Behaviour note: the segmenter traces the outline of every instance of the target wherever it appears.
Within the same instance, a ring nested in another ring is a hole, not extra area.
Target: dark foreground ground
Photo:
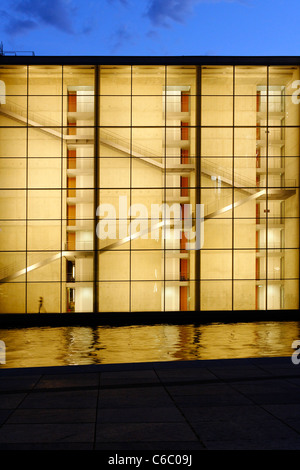
[[[300,450],[300,366],[292,362],[291,357],[283,358],[270,358],[129,364],[56,367],[24,369],[0,369],[0,450],[97,450],[108,451],[115,458],[121,458],[128,451],[147,451],[166,455],[187,454],[202,450]]]

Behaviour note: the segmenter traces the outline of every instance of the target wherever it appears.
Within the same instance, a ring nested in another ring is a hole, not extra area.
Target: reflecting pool
[[[41,327],[10,329],[0,329],[0,340],[5,347],[5,362],[0,364],[0,368],[16,368],[75,365],[149,362],[156,361],[173,361],[262,357],[291,356],[293,351],[292,346],[293,341],[300,339],[300,322],[256,322],[254,323],[234,323],[228,324],[216,323],[201,325],[172,325],[168,324],[150,325],[139,325],[116,327],[101,326],[95,327]]]

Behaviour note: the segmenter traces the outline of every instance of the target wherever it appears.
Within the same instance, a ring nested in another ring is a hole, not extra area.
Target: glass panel
[[[151,217],[151,213],[155,213],[156,211],[164,201],[164,189],[159,188],[155,189],[149,188],[150,189],[145,189],[133,189],[131,192],[131,202],[132,210],[131,212],[133,217],[137,217],[144,218],[147,216]],[[171,198],[167,202],[172,203]]]
[[[240,157],[256,157],[259,153],[259,148],[257,142],[259,140],[260,130],[259,126],[257,129],[253,127],[254,128],[234,128],[234,152],[235,156]]]
[[[208,219],[212,218],[223,219],[227,219],[232,217],[232,212],[233,196],[231,188],[215,188],[211,189],[205,188],[201,190],[201,202],[204,206],[204,216]]]
[[[20,127],[26,125],[29,118],[27,114],[28,109],[27,108],[27,96],[11,95],[2,99],[3,103],[0,103],[1,107],[0,120],[0,125],[3,126]],[[17,131],[16,134],[17,137]]]
[[[299,279],[294,279],[296,280],[286,280],[284,284],[284,298],[283,307],[281,308],[288,309],[299,309]]]
[[[89,65],[85,66],[86,65],[69,65],[71,66],[63,65],[63,93],[66,97],[68,90],[71,91],[77,90],[79,86],[81,90],[88,91],[90,95],[94,94],[94,67]]]
[[[92,288],[93,274],[93,260],[92,253],[88,253],[84,251],[77,251],[75,257],[75,264],[74,262],[75,268],[74,272],[75,274],[75,281],[76,293],[78,288],[88,289]],[[80,300],[81,308],[84,306],[87,310],[91,307],[91,312],[93,309],[92,305],[90,306],[90,302],[87,298],[87,303],[84,302],[85,298],[84,294],[82,292],[82,299]],[[77,298],[74,305],[76,305],[79,299]],[[76,239],[77,245],[78,243]]]
[[[209,156],[214,157],[231,157],[233,153],[233,133],[232,129],[222,128],[201,128],[201,152],[203,157]]]
[[[280,282],[269,281],[266,286],[267,296],[266,303],[268,311],[269,310],[277,310],[282,308],[283,303],[283,299],[282,295],[284,291],[282,286]]]
[[[21,189],[26,187],[26,158],[10,158],[0,157],[0,188],[3,189],[10,189],[8,188],[15,189],[19,188]]]
[[[112,158],[108,157],[100,157],[100,188],[130,188],[130,166],[138,166],[139,162],[132,161],[130,157],[122,157],[120,158],[116,157]],[[141,185],[143,176],[147,179],[144,171],[144,167],[142,164],[141,179],[137,179],[140,186]]]
[[[145,281],[141,282],[137,281],[131,281],[131,310],[136,312],[151,311],[155,312],[157,311],[161,311],[162,301],[162,288],[163,286],[161,282],[153,281]]]
[[[234,310],[258,310],[258,287],[255,280],[235,280],[233,290],[234,288],[234,302],[233,306]],[[265,309],[261,304],[260,309]]]
[[[132,154],[134,158],[138,161],[140,160],[144,162],[144,167],[146,164],[146,162],[153,167],[162,168],[162,164],[163,158],[165,154],[163,138],[164,140],[165,130],[161,128],[157,128],[132,128]]]
[[[57,253],[49,252],[27,252],[27,271],[28,269],[27,278],[28,282],[38,282],[61,281],[61,257]]]
[[[26,128],[0,128],[0,140],[1,138],[0,155],[2,157],[13,158],[21,158],[26,157],[27,153],[26,146]]]
[[[255,249],[257,246],[257,234],[256,229],[257,231],[256,219],[254,215],[252,218],[246,219],[248,218],[239,219],[235,218],[234,223],[234,245],[235,249]]]
[[[116,66],[112,65],[104,66],[102,65],[100,68],[100,92],[101,96],[106,95],[131,95],[131,66]]]
[[[234,183],[235,187],[244,188],[244,190],[250,195],[254,193],[253,189],[254,187],[258,188],[266,185],[262,185],[263,181],[259,181],[258,176],[258,169],[256,168],[257,160],[255,157],[244,157],[240,158],[235,156],[234,161]]]
[[[112,215],[108,211],[102,219],[98,221],[96,232],[96,236],[98,237],[99,249],[104,251],[118,250],[116,251],[125,250],[129,250],[131,245],[130,232],[130,225],[129,221],[122,219],[115,219],[114,215]]]
[[[56,126],[62,126],[62,106],[61,97],[59,96],[51,97],[53,96],[28,96],[28,120],[29,124],[35,127]],[[55,132],[62,132],[58,128]]]
[[[234,212],[234,217],[242,219],[250,219],[255,220],[258,216],[259,205],[262,205],[262,201],[266,199],[266,190],[259,188],[259,190],[248,188],[244,189],[246,190],[238,189],[234,191],[234,205],[235,203]],[[265,217],[266,213],[262,210],[259,215],[261,217]]]
[[[249,95],[256,96],[258,87],[264,86],[265,88],[267,85],[267,74],[268,70],[266,66],[235,66],[235,95]]]
[[[161,98],[163,88],[165,85],[165,66],[132,66],[132,95],[156,95]]]
[[[0,254],[0,278],[2,282],[1,287],[0,294],[3,286],[8,282],[15,283],[20,283],[26,280],[26,252],[6,252],[2,251]]]
[[[28,188],[59,188],[62,186],[61,181],[61,159],[55,158],[28,158]],[[47,175],[47,178],[44,176]]]
[[[296,84],[292,83],[296,80],[299,80],[299,66],[288,66],[269,66],[269,86],[272,90],[272,87],[280,87],[278,86],[284,87],[284,95],[291,95],[296,89]]]
[[[274,264],[272,274],[275,279],[294,279],[298,278],[299,270],[299,249],[279,249],[277,255],[280,259],[280,263]]]
[[[32,190],[28,191],[28,218],[31,219],[61,219],[61,190],[47,189],[49,190]]]
[[[152,221],[151,219],[147,220],[143,218],[140,218],[136,220],[132,219],[128,225],[128,233],[132,235],[131,239],[130,244],[132,250],[142,250],[146,249],[157,250],[161,250],[164,246],[165,241],[163,233],[163,230],[155,218]],[[168,240],[169,235],[165,236]]]
[[[61,136],[62,138],[61,130],[57,128],[28,128],[28,157],[36,157],[41,160],[45,158],[60,158],[62,150]]]
[[[2,81],[1,92],[1,104],[5,103],[3,97],[11,95],[27,95],[27,66],[19,65],[16,66],[12,65],[2,65],[0,68],[0,80]]]
[[[257,281],[256,284],[256,293],[255,291],[256,299],[256,309],[259,310],[266,310],[267,306],[266,292],[266,285],[264,281]]]
[[[257,100],[256,94],[252,96],[236,96],[234,99],[234,126],[256,126],[258,117]],[[259,117],[264,117],[266,120],[266,111],[260,114]]]
[[[75,312],[92,312],[93,310],[93,287],[91,282],[82,282],[80,283],[76,283],[74,298],[75,298],[75,304],[74,306]]]
[[[77,148],[77,151],[72,150],[72,145],[71,148],[67,150],[67,156],[63,162],[64,168],[66,172],[67,177],[77,177],[81,176],[88,179],[88,187],[92,186],[91,182],[94,175],[94,158],[89,155],[93,152],[91,146],[86,148]],[[66,179],[63,186],[65,187],[68,185],[67,180]]]
[[[13,220],[9,220],[7,221],[1,220],[0,241],[0,246],[8,251],[22,250],[26,250],[26,221],[24,220],[17,221]]]
[[[167,126],[173,126],[188,125],[192,126],[196,125],[196,97],[191,95],[190,87],[167,87],[164,93],[163,98],[163,115],[165,122]]]
[[[200,282],[201,308],[201,309],[205,311],[224,310],[232,310],[232,281],[226,281],[222,280],[214,281],[204,281],[206,280]]]
[[[129,282],[100,282],[98,287],[99,291],[99,312],[130,312],[130,286]]]
[[[233,95],[233,67],[225,66],[202,66],[202,75],[201,79],[202,89],[202,95]]]
[[[288,180],[293,178],[297,180],[298,171],[297,171],[299,164],[299,157],[298,159],[299,152],[298,147],[299,149],[299,128],[288,127],[284,129],[284,135],[285,139],[284,146],[284,156],[285,170]],[[292,159],[286,157],[297,157]],[[294,171],[295,173],[294,178],[292,175]]]
[[[126,126],[126,127],[130,126],[131,122],[131,96],[102,96],[100,100],[100,126],[105,127]]]
[[[151,188],[162,187],[164,184],[164,173],[163,169],[160,164],[158,165],[156,159],[155,162],[156,163],[148,161],[146,156],[145,159],[137,157],[139,158],[132,158],[129,163],[121,162],[122,164],[118,167],[121,168],[117,171],[120,173],[125,165],[131,166],[132,172],[132,188]],[[169,183],[168,175],[167,179]],[[126,181],[130,181],[127,178]],[[121,172],[120,177],[121,177],[122,173]]]
[[[1,285],[0,296],[0,313],[6,314],[11,313],[13,314],[18,313],[26,313],[25,297],[26,289],[26,283],[13,283],[6,283]]]
[[[190,93],[191,96],[197,94],[196,85],[196,67],[192,65],[188,66],[167,66],[167,73],[166,75],[167,83],[166,83],[168,87],[189,87]]]
[[[162,301],[162,309],[166,311],[188,311],[193,309],[194,305],[194,282],[181,280],[175,281],[168,280],[164,283],[164,287]]]
[[[233,98],[225,96],[203,96],[201,100],[202,105],[201,122],[202,126],[232,126],[233,122]]]
[[[251,279],[257,279],[256,272],[256,265],[257,253],[255,249],[250,250],[243,249],[245,250],[237,250],[237,248],[234,252],[234,279],[244,279],[242,280]]]
[[[284,225],[285,228],[284,233],[284,247],[289,248],[299,248],[299,221],[296,217],[294,218],[288,218],[280,219],[279,222],[277,218],[276,223],[281,222],[282,226]]]
[[[112,168],[116,167],[117,161],[121,164],[122,160],[131,157],[131,128],[100,128],[99,131],[99,153],[100,159],[104,158],[108,160],[101,162],[100,160],[100,165],[104,165],[107,167],[112,166]],[[118,183],[118,179],[113,172],[109,176],[107,173],[107,179],[105,186],[111,187],[115,187]],[[101,177],[101,170],[100,172],[100,179]]]
[[[28,81],[28,93],[31,95],[62,95],[62,66],[29,66],[28,71],[29,76]]]
[[[226,187],[228,188],[228,185],[232,185],[233,167],[233,159],[224,157],[224,158],[203,157],[200,162],[201,168],[201,186],[214,188],[217,194],[218,194],[221,188]]]
[[[163,111],[163,103],[162,96],[161,95],[157,96],[132,96],[132,126],[164,126]]]
[[[108,251],[106,252],[102,252],[99,257],[99,280],[104,281],[129,281],[130,277],[130,251]]]
[[[116,222],[120,219],[127,220],[127,216],[129,212],[130,200],[130,190],[122,189],[115,189],[112,191],[105,189],[101,189],[99,199],[99,207],[97,215],[103,220],[103,227],[105,224],[105,219],[108,221],[112,221]]]
[[[60,313],[61,283],[51,282],[37,282],[33,283],[27,283],[27,313]]]
[[[28,250],[60,250],[61,244],[61,220],[46,220],[39,221],[27,221],[27,244]]]
[[[7,190],[0,190],[0,219],[13,219],[11,220],[20,219],[26,219],[26,190],[13,190],[9,189]]]
[[[164,255],[163,251],[155,250],[157,251],[131,251],[131,277],[132,281],[146,280],[153,281],[162,281],[164,276],[162,260]],[[174,273],[170,270],[166,272],[166,278],[168,279],[173,277]],[[177,271],[177,277],[179,271]]]
[[[232,255],[231,250],[205,250],[201,249],[201,279],[207,280],[212,279],[232,279]]]
[[[212,218],[205,221],[204,224],[204,242],[203,249],[226,249],[232,247],[232,221],[229,219],[224,219],[220,218],[216,219]]]

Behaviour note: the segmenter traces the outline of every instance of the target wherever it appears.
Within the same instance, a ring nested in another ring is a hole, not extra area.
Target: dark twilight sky
[[[65,55],[100,56],[187,56],[191,55],[226,56],[300,55],[299,0],[84,0],[1,0],[0,9],[0,40],[3,44],[4,51],[34,51],[37,56]]]

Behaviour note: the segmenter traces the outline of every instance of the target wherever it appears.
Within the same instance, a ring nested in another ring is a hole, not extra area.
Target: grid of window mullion
[[[199,138],[199,155],[196,150],[197,163],[199,167],[200,179],[196,180],[195,189],[199,194],[201,201],[201,162],[202,148],[201,129],[209,127],[214,128],[221,127],[219,128],[227,127],[232,130],[232,212],[232,218],[231,222],[232,226],[232,243],[231,247],[232,263],[231,269],[232,273],[231,283],[232,293],[231,301],[232,305],[232,310],[234,310],[236,292],[238,283],[234,282],[240,278],[236,277],[234,266],[237,260],[237,250],[235,236],[238,232],[238,228],[235,224],[236,221],[234,212],[238,212],[234,205],[236,197],[234,190],[238,177],[235,173],[236,168],[238,171],[239,164],[238,160],[239,154],[235,155],[238,146],[236,143],[237,129],[241,127],[252,127],[250,126],[239,126],[236,120],[238,116],[235,110],[235,104],[237,100],[235,96],[235,67],[233,67],[233,81],[232,100],[233,126],[201,126],[201,111],[199,114],[200,121],[196,123],[195,129],[198,133],[197,142]],[[277,126],[283,130],[288,126],[282,125],[275,126],[269,123],[270,114],[269,109],[272,99],[269,95],[270,75],[269,67],[267,73],[266,114],[266,125],[262,127],[266,129],[266,202],[265,200],[266,212],[265,216],[266,230],[264,235],[265,245],[265,293],[264,306],[267,311],[268,307],[268,285],[272,284],[273,277],[268,268],[273,267],[270,261],[271,241],[271,235],[268,231],[268,227],[271,227],[272,219],[268,211],[272,203],[270,198],[272,189],[274,185],[268,177],[271,170],[272,164],[271,158],[273,154],[271,150],[271,137],[268,132]],[[29,104],[30,73],[27,65],[27,93],[26,97],[27,103],[26,112],[27,116],[26,127],[26,137],[25,156],[26,166],[24,174],[25,178],[25,265],[28,269],[32,248],[30,234],[30,197],[31,191],[35,188],[30,187],[30,132],[29,119],[30,113]],[[134,128],[140,126],[133,126],[133,92],[132,88],[133,82],[132,77],[133,71],[131,66],[131,95],[130,118],[130,183],[129,191],[130,197],[130,206],[134,198],[133,177],[134,176],[133,155],[133,136]],[[61,136],[61,146],[60,155],[61,167],[60,171],[61,185],[59,189],[61,196],[60,233],[60,250],[62,253],[64,236],[63,229],[63,209],[64,177],[65,179],[63,159],[64,151],[64,144]],[[24,291],[25,299],[24,305],[26,314],[30,309],[30,305],[31,287],[30,276],[25,269]],[[129,279],[129,309],[132,310],[133,299],[132,294],[134,282],[132,272],[132,251],[134,248],[130,237],[130,249],[129,258],[130,262]],[[60,285],[60,311],[64,309],[63,302],[63,287],[65,281],[63,277],[63,260],[60,256],[60,273],[58,277]],[[162,277],[164,285],[163,310],[165,310],[165,292],[167,276],[166,275],[166,240],[164,239],[162,251],[164,258],[164,269]],[[99,166],[99,172],[96,167],[99,163],[98,158],[100,158],[96,151],[94,157],[95,162],[95,173],[96,177],[94,190],[96,195],[98,186],[100,191],[99,179],[100,165]],[[163,157],[165,169],[167,158],[166,140],[167,124],[166,117],[167,113],[165,108],[165,117],[162,129],[165,135],[164,153]],[[166,181],[166,172],[164,168],[163,182],[163,200],[166,201],[166,194],[167,188]],[[63,116],[66,111],[63,101],[63,91],[61,98],[62,102],[61,114],[62,124],[59,129],[63,130]],[[99,144],[98,137],[96,132],[101,127],[98,122],[94,122],[95,136],[95,143]],[[100,94],[98,99],[95,94],[96,109],[96,115],[99,116],[100,102]],[[96,285],[99,285],[99,272],[94,270],[93,279]],[[195,286],[201,288],[201,280],[200,275],[195,277]],[[99,263],[99,253],[95,244],[94,252],[96,262]],[[196,99],[199,100],[201,110],[201,101],[202,95],[200,87],[200,96],[198,97],[196,92]],[[167,85],[167,67],[165,67],[165,85]],[[62,68],[62,85],[64,80],[64,72]],[[93,216],[96,223],[96,209]],[[280,157],[285,158],[284,151]],[[200,83],[202,71],[200,67]],[[278,188],[284,188],[282,183]],[[286,277],[281,273],[281,279]],[[279,248],[284,248],[282,243]],[[97,204],[100,201],[96,197]],[[198,257],[201,258],[201,250]],[[284,219],[286,214],[282,214]],[[300,220],[298,215],[296,220]],[[251,246],[251,250],[256,249]],[[285,278],[290,280],[290,276]],[[50,193],[52,189],[48,188]],[[299,131],[299,126],[292,126],[297,127]],[[299,184],[295,186],[299,188]],[[150,190],[155,188],[147,188]],[[130,230],[132,230],[130,223]]]

